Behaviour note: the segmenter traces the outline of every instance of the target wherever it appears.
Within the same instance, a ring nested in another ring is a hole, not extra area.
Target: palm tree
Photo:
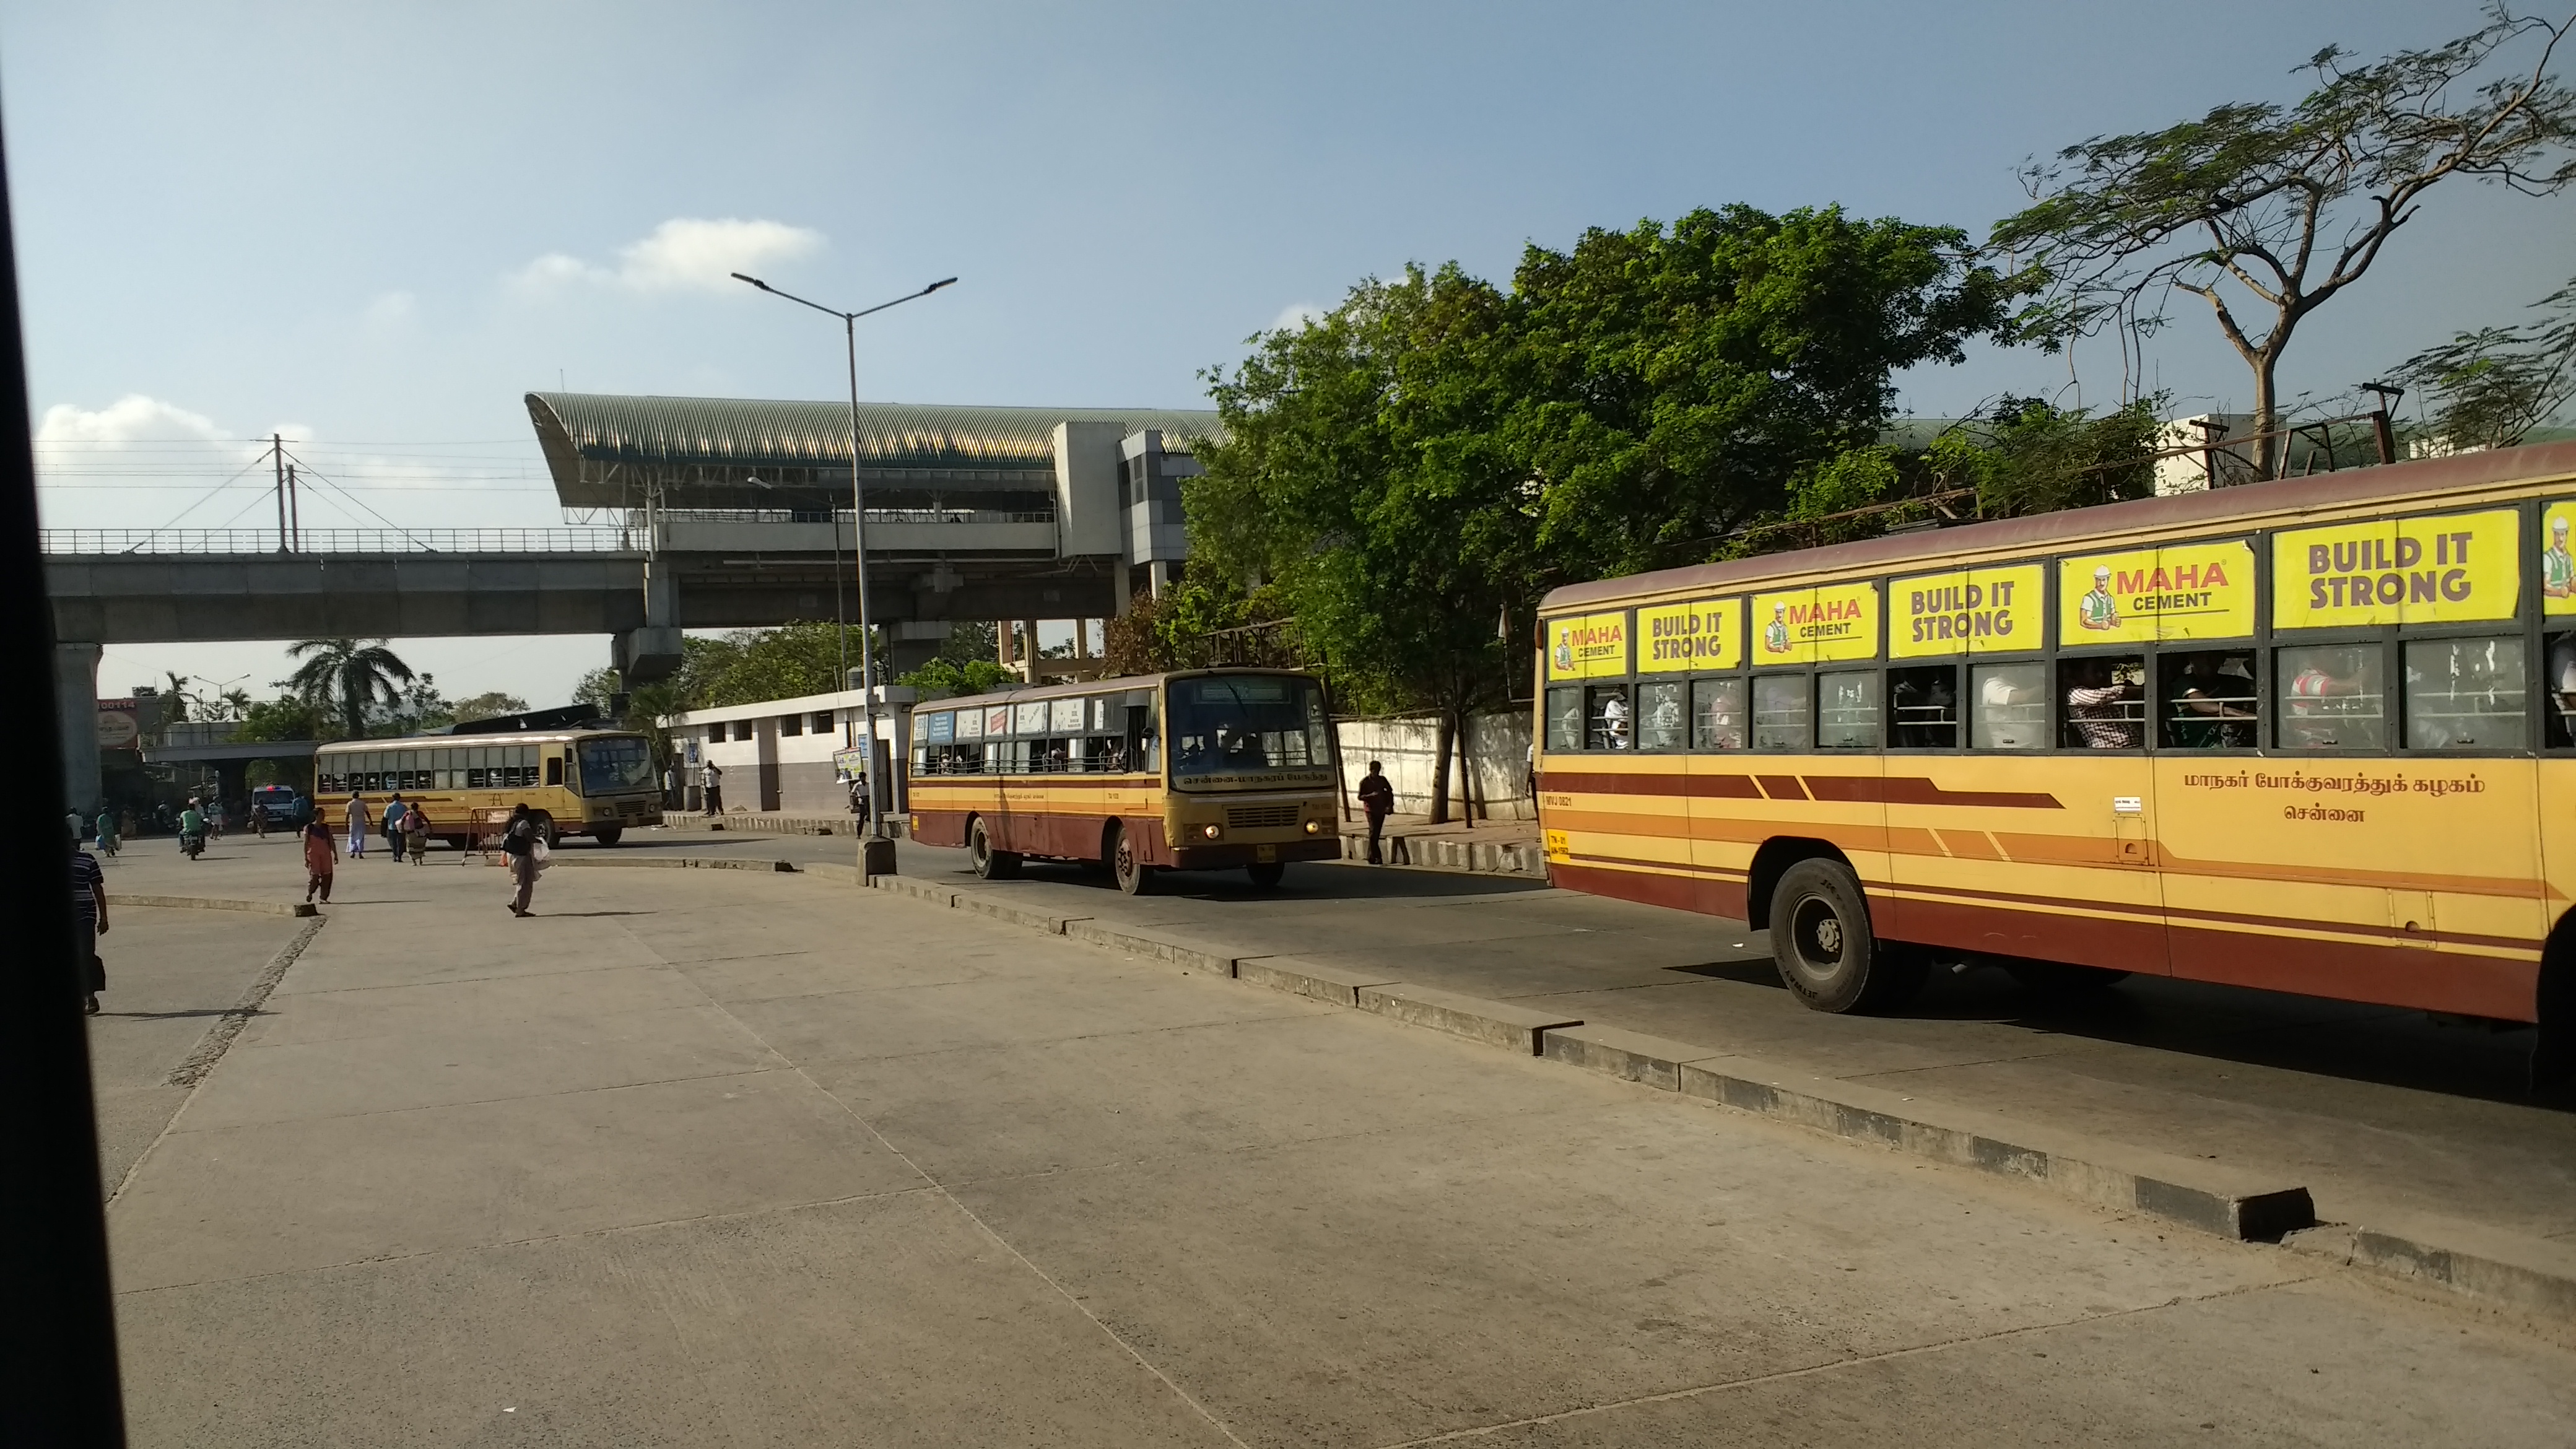
[[[283,684],[311,704],[339,709],[347,738],[362,738],[366,732],[366,717],[371,708],[396,708],[403,697],[399,686],[413,682],[415,672],[379,639],[369,642],[345,637],[301,640],[288,646],[289,657],[303,660]]]
[[[234,721],[244,720],[253,702],[247,691],[237,687],[223,692],[218,698],[219,713],[223,719]]]

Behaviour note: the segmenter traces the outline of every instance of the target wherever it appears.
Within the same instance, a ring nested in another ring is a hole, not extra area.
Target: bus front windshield
[[[578,744],[582,793],[586,796],[612,794],[651,789],[654,783],[653,763],[647,743],[641,738],[586,739]]]
[[[1253,776],[1329,770],[1332,759],[1330,725],[1321,688],[1314,680],[1284,676],[1245,675],[1184,678],[1169,683],[1170,709],[1166,722],[1175,784],[1185,788],[1196,783],[1247,785]]]

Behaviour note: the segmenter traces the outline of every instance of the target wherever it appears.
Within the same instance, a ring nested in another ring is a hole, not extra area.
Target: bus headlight
[[[1222,827],[1215,823],[1209,823],[1200,827],[1200,832],[1203,838],[1210,841],[1218,840],[1222,834]]]
[[[1315,835],[1320,833],[1322,824],[1319,820],[1309,819],[1304,824],[1305,834]]]

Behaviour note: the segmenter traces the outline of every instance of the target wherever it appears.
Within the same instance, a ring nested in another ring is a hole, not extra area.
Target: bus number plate
[[[1266,844],[1256,846],[1256,863],[1271,863],[1276,862],[1278,855],[1277,845]]]

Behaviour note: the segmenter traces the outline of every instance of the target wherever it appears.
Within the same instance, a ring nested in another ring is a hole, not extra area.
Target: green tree
[[[261,742],[299,740],[331,740],[345,737],[327,711],[308,700],[292,694],[254,703],[245,711],[235,739],[246,742]]]
[[[392,714],[403,704],[403,686],[414,682],[414,671],[380,639],[320,638],[299,641],[288,646],[288,657],[303,661],[282,685],[309,704],[336,710],[344,739],[367,736],[370,714]]]
[[[1963,342],[2006,326],[2010,285],[1977,259],[1963,231],[1891,219],[1855,220],[1833,206],[1772,216],[1748,206],[1690,212],[1667,229],[1649,220],[1625,232],[1587,231],[1568,253],[1528,247],[1515,279],[1516,332],[1504,436],[1544,500],[1538,547],[1556,578],[1584,579],[1696,561],[1742,522],[1790,504],[1790,483],[1844,453],[1873,447],[1893,411],[1896,371],[1930,361],[1959,362]]]
[[[2016,316],[2017,335],[2052,349],[2107,328],[2119,331],[2127,365],[2139,340],[2165,323],[2165,299],[2177,292],[2200,298],[2252,374],[2256,478],[2277,472],[2280,362],[2305,318],[2366,275],[2392,236],[2418,214],[2425,192],[2451,176],[2470,176],[2542,196],[2576,183],[2576,98],[2551,72],[2556,44],[2576,25],[2516,17],[2498,5],[2478,29],[2445,44],[2354,67],[2342,49],[2328,45],[2306,63],[2315,87],[2298,104],[2232,103],[2159,131],[2093,138],[2024,168],[2032,205],[1995,225],[1988,247],[2023,259],[2035,296]]]
[[[527,712],[530,706],[523,698],[501,691],[488,691],[456,702],[448,709],[454,721],[461,723]],[[583,697],[577,693],[575,699]]]
[[[1018,681],[1018,676],[992,658],[969,659],[961,663],[943,655],[932,659],[921,667],[896,677],[896,685],[917,689],[930,696],[978,694],[1002,688]]]
[[[846,654],[854,670],[861,655],[859,629],[820,621],[800,621],[768,629],[736,630],[714,639],[685,637],[677,694],[693,707],[752,703],[765,700],[837,692],[844,688],[839,660]]]
[[[2491,327],[2457,334],[2452,340],[2414,355],[2396,370],[2393,376],[2433,398],[2426,431],[2445,444],[2462,450],[2514,446],[2536,427],[2552,420],[2576,395],[2576,280],[2533,305],[2542,318],[2518,327]]]

